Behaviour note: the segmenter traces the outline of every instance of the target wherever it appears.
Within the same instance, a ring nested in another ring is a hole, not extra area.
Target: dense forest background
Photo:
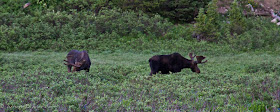
[[[270,21],[273,19],[269,16],[260,16],[245,5],[250,4],[256,9],[262,9],[263,5],[274,3],[272,7],[277,14],[280,2],[274,0],[163,0],[0,0],[0,111],[199,111],[251,111],[255,112],[276,111],[280,110],[280,27]],[[208,62],[199,66],[202,73],[198,74],[185,69],[178,73],[149,75],[150,71],[148,59],[155,55],[170,54],[176,51],[189,59],[188,53],[192,53],[205,56]],[[83,72],[67,73],[67,69],[63,62],[68,52],[73,49],[87,50],[92,63],[89,73]],[[31,3],[27,8],[22,7],[27,3]],[[221,7],[227,8],[221,11]]]

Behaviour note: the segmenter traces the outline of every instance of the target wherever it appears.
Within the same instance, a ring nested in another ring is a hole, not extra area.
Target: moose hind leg
[[[172,72],[174,73],[181,72],[181,68],[177,67],[175,67]]]
[[[150,64],[151,71],[150,76],[152,76],[152,74],[156,74],[159,70],[159,66],[157,62],[155,62],[151,61]]]
[[[162,74],[169,74],[169,71],[161,71]]]
[[[151,74],[156,74],[158,72],[151,70],[150,75],[151,76],[153,75]]]

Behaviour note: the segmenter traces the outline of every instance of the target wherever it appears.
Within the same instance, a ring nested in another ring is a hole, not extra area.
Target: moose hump
[[[67,59],[63,61],[67,62],[63,64],[67,65],[68,71],[69,72],[71,72],[71,68],[73,67],[72,73],[73,72],[82,70],[86,70],[86,72],[89,72],[91,64],[90,58],[89,57],[87,51],[80,51],[76,50],[72,50],[67,54],[66,58]]]
[[[201,64],[207,62],[207,60],[203,62],[201,61],[207,57],[202,56],[193,56],[193,54],[191,53],[189,53],[190,60],[188,59],[187,59],[180,54],[178,53],[172,53],[174,54],[164,55],[156,55],[150,58],[149,61],[150,66],[151,70],[151,71],[150,75],[158,73],[160,70],[162,74],[167,74],[171,71],[173,73],[179,72],[184,68],[190,68],[192,72],[200,73],[200,69],[198,68],[197,64]],[[195,57],[197,58],[197,61],[194,60]]]

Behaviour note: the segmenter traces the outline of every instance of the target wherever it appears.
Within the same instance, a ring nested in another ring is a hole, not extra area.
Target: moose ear
[[[206,58],[207,57],[201,56],[196,56],[197,60],[198,63],[202,63],[202,60]]]

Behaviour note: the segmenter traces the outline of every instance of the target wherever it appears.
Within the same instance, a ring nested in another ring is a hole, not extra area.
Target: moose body
[[[174,54],[166,55],[156,55],[150,58],[149,61],[150,66],[151,70],[151,71],[150,75],[158,73],[160,70],[162,74],[167,74],[170,72],[174,73],[179,72],[184,68],[189,68],[193,71],[192,72],[200,73],[200,70],[197,65],[198,64],[207,62],[207,59],[205,62],[201,62],[201,61],[206,58],[202,56],[192,56],[192,53],[189,54],[191,60],[187,59],[180,54],[178,53],[172,53]],[[198,58],[197,59],[197,61],[194,61],[194,57]]]
[[[89,72],[91,64],[90,58],[89,57],[87,51],[81,51],[75,50],[71,50],[67,55],[66,57],[68,59],[63,61],[68,62],[63,64],[67,65],[68,71],[69,72],[71,72],[71,69],[73,65],[73,69],[72,72],[83,70],[86,70],[86,72]]]

